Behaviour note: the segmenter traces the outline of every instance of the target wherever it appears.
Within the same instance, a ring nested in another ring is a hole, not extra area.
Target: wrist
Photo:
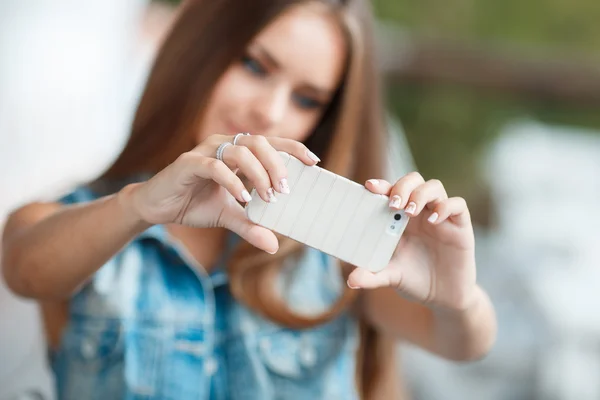
[[[115,198],[122,212],[124,219],[130,223],[136,233],[140,233],[154,225],[146,220],[140,212],[135,203],[135,192],[140,184],[138,183],[134,183],[126,186],[116,193]]]
[[[476,285],[471,301],[463,308],[458,309],[452,308],[442,308],[432,311],[434,331],[438,332],[436,338],[440,352],[450,359],[466,361],[480,359],[489,352],[495,341],[497,329],[497,324],[493,307],[485,291]]]
[[[443,317],[457,317],[469,315],[479,308],[484,298],[483,291],[476,283],[471,289],[461,296],[461,300],[449,305],[435,305],[431,306],[433,312],[437,315]]]

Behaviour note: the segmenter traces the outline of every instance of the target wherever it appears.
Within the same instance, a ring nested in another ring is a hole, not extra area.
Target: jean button
[[[96,354],[96,352],[93,343],[89,340],[84,340],[81,346],[81,352],[84,358],[87,359],[92,359]]]
[[[211,357],[206,360],[204,368],[207,375],[209,376],[213,376],[217,371],[219,367],[217,360]]]

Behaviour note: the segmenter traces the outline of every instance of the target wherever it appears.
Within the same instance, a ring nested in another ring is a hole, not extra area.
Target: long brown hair
[[[158,53],[134,119],[130,139],[120,156],[100,179],[117,179],[140,173],[156,173],[175,160],[180,154],[193,149],[199,120],[216,83],[227,68],[241,58],[250,41],[271,21],[291,6],[306,3],[325,3],[338,18],[348,43],[348,62],[342,83],[320,122],[306,141],[306,145],[320,157],[324,168],[359,182],[372,177],[383,176],[384,132],[381,101],[373,51],[374,43],[371,11],[367,0],[190,0],[185,5]],[[309,317],[294,313],[274,291],[274,280],[280,272],[284,259],[300,252],[303,245],[280,236],[280,249],[276,256],[270,256],[243,242],[234,251],[227,268],[232,294],[239,301],[273,321],[295,329],[309,328],[332,319],[348,308],[355,299],[357,293],[347,288],[330,310],[322,315]],[[371,327],[363,324],[358,358],[357,383],[363,398],[367,398],[377,380],[379,363],[374,360],[377,335]]]

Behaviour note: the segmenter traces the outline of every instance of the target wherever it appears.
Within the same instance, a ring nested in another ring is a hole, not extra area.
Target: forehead
[[[282,68],[289,72],[297,78],[323,88],[334,89],[344,68],[347,50],[347,45],[344,33],[336,16],[320,4],[309,3],[292,7],[276,19],[257,35],[254,42],[262,47],[281,64]]]

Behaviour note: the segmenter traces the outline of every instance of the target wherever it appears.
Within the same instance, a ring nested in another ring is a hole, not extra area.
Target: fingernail
[[[416,211],[416,204],[414,202],[410,202],[405,210],[407,213],[412,214]]]
[[[367,182],[371,183],[372,185],[377,186],[379,183],[380,182],[376,179],[369,179]]]
[[[437,212],[435,212],[431,214],[428,219],[428,222],[432,223],[432,224],[436,222],[439,216]]]
[[[307,150],[306,153],[308,157],[312,160],[316,162],[320,162],[321,161],[319,157],[311,151],[309,150]]]
[[[244,190],[241,195],[242,195],[243,200],[246,202],[249,202],[253,199],[247,190]]]
[[[265,252],[267,252],[269,254],[273,255],[277,253],[278,249],[272,252],[265,250]]]
[[[280,186],[281,192],[285,194],[289,194],[290,192],[290,190],[287,179],[286,178],[282,178],[280,182]]]
[[[358,289],[361,287],[356,286],[352,286],[349,282],[348,280],[347,283],[347,284],[350,289]]]
[[[277,199],[274,194],[274,190],[272,188],[268,188],[270,189],[267,189],[267,195],[270,203],[274,203],[277,202]]]
[[[391,199],[390,198],[389,207],[399,209],[400,207],[401,201],[401,197],[397,195],[393,195]]]

